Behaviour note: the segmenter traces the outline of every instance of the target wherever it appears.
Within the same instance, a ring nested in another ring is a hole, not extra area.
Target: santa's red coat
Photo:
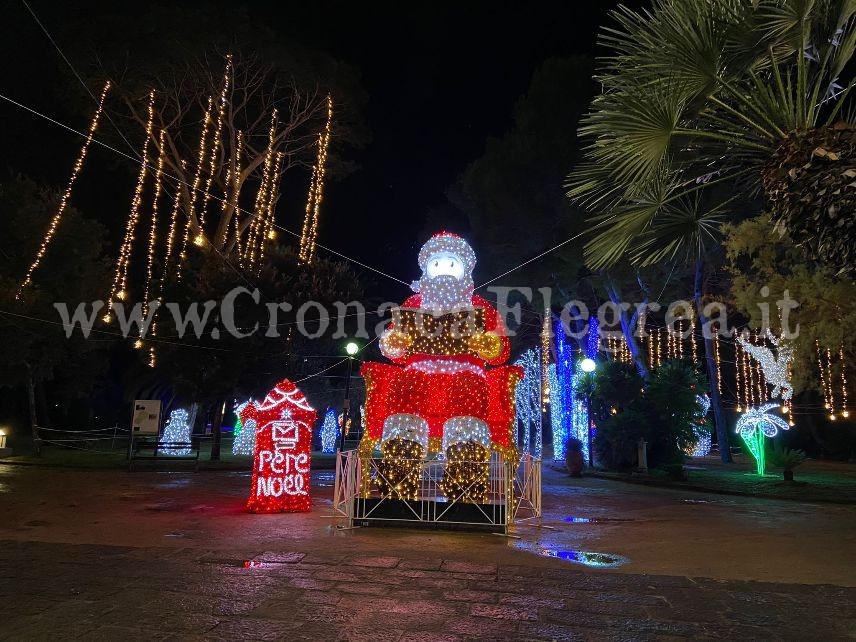
[[[486,421],[490,428],[492,447],[507,453],[514,449],[513,429],[515,417],[514,404],[514,391],[518,381],[523,377],[523,369],[517,366],[501,366],[488,369],[487,365],[497,366],[508,359],[510,348],[504,325],[495,308],[481,296],[473,295],[472,306],[484,309],[485,330],[500,336],[501,348],[499,356],[488,361],[467,355],[440,356],[416,353],[392,361],[397,364],[365,363],[361,369],[367,388],[366,411],[366,437],[374,442],[382,438],[384,421],[391,415],[404,413],[417,415],[427,420],[429,427],[429,437],[438,446],[443,433],[443,426],[448,419],[459,416],[472,416]],[[453,373],[431,372],[439,363],[455,360],[466,369]],[[417,294],[408,298],[400,307],[417,309],[421,307],[421,296]]]

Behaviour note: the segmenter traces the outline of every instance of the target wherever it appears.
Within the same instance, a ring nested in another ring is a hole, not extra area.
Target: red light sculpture
[[[423,276],[411,286],[417,292],[392,311],[392,320],[379,339],[380,352],[396,365],[366,362],[361,368],[366,384],[366,427],[360,446],[360,457],[369,458],[375,449],[380,449],[384,459],[381,492],[395,498],[416,499],[418,492],[418,460],[430,453],[444,452],[448,463],[444,475],[445,495],[476,503],[485,502],[490,451],[498,451],[512,464],[520,460],[514,438],[515,416],[514,399],[515,387],[524,374],[521,367],[504,365],[510,354],[510,344],[501,315],[486,299],[474,294],[472,272],[477,257],[464,238],[444,231],[431,237],[420,250],[418,261]]]
[[[255,420],[257,428],[251,490],[246,509],[254,513],[307,512],[311,508],[310,487],[310,458],[311,428],[316,418],[316,412],[309,404],[302,392],[290,381],[286,379],[276,385],[260,404],[248,404],[240,414],[241,422],[245,427],[250,419]]]

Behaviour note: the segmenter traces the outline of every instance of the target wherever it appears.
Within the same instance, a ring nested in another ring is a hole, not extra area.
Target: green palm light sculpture
[[[760,406],[751,408],[742,415],[738,421],[736,430],[746,444],[756,461],[757,474],[762,477],[765,473],[765,438],[774,438],[780,430],[788,430],[788,423],[780,417],[768,413],[771,409],[779,407],[779,403],[767,403]]]

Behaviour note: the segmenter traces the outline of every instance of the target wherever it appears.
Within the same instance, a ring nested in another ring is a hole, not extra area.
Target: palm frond
[[[698,191],[692,194],[686,194],[668,204],[660,216],[654,219],[650,227],[629,247],[629,257],[632,264],[644,267],[670,260],[690,262],[699,256],[703,256],[719,243],[722,237],[721,228],[727,222],[726,214],[729,201],[720,202],[712,206],[705,205],[702,192]]]
[[[638,12],[622,7],[611,13],[615,23],[601,32],[600,44],[609,48],[610,54],[601,58],[597,79],[603,88],[578,130],[587,141],[586,162],[570,174],[567,181],[568,196],[589,210],[592,230],[584,251],[588,265],[596,269],[609,266],[626,257],[640,266],[705,252],[718,240],[718,228],[725,222],[725,204],[704,207],[705,181],[715,175],[715,182],[731,181],[748,197],[761,186],[762,172],[782,144],[794,134],[830,124],[842,110],[852,119],[852,112],[845,104],[855,81],[841,79],[856,50],[856,0],[653,0],[651,9]]]

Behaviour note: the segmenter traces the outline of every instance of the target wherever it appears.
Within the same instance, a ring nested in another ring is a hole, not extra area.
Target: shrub
[[[573,437],[569,437],[565,443],[565,452],[581,452],[583,448],[583,443],[580,439]]]
[[[599,423],[610,417],[614,408],[617,413],[628,407],[640,397],[643,386],[643,381],[632,365],[615,361],[608,361],[599,365],[598,370],[594,373],[591,385],[591,410],[594,418]]]
[[[649,443],[649,465],[653,466],[682,463],[684,451],[697,441],[694,430],[697,420],[698,402],[696,396],[707,390],[706,381],[689,362],[673,360],[667,362],[653,372],[644,394],[652,422],[656,422],[656,429],[651,432]]]
[[[635,467],[637,463],[637,444],[639,439],[647,434],[647,417],[634,406],[632,406],[617,414],[613,415],[598,423],[593,445],[597,462],[606,468],[618,470],[624,470]]]
[[[772,467],[779,468],[785,471],[790,471],[802,464],[806,457],[805,452],[801,450],[789,449],[774,440],[772,452],[771,450],[766,458]]]
[[[704,379],[688,361],[668,361],[653,372],[643,391],[642,382],[631,366],[614,362],[605,364],[595,375],[592,388],[592,404],[597,425],[594,448],[598,462],[607,468],[624,469],[637,466],[637,442],[644,438],[648,445],[648,467],[658,467],[683,464],[683,450],[695,442],[694,429],[698,407],[696,397],[708,388]]]

